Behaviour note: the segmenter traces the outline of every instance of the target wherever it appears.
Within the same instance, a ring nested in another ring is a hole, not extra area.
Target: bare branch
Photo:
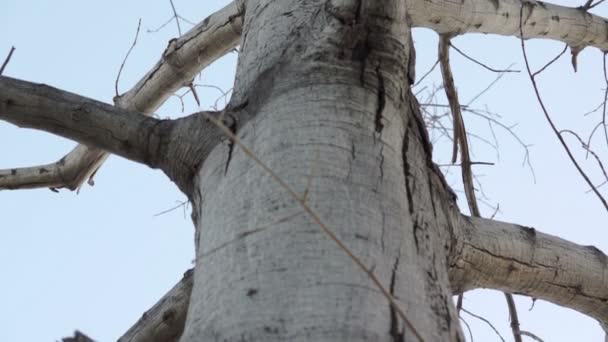
[[[185,272],[183,278],[149,310],[145,312],[139,320],[122,336],[118,340],[118,342],[177,342],[183,331],[189,302],[193,284],[193,271],[192,269]]]
[[[510,72],[519,73],[520,71],[521,70],[501,69],[497,69],[490,67],[483,63],[469,56],[456,47],[451,41],[449,45],[461,55],[467,59],[475,63],[492,72],[499,73],[506,73]]]
[[[426,73],[411,87],[415,87],[421,83],[435,68],[439,63],[439,58]]]
[[[462,166],[461,171],[467,201],[471,214],[475,216],[480,216],[474,189],[473,184],[471,166],[471,162],[466,131],[460,105],[449,62],[449,51],[450,37],[441,34],[439,42],[439,57],[446,95],[450,104],[454,125],[454,145],[452,159],[452,163],[456,162],[458,148],[460,148],[461,162]]]
[[[131,90],[115,99],[115,104],[120,108],[150,115],[170,96],[179,88],[188,85],[199,71],[230,51],[238,44],[242,22],[242,10],[240,1],[235,1],[204,20],[178,39],[172,40],[159,61]],[[79,145],[56,163],[47,165],[5,170],[0,170],[0,175],[4,175],[4,188],[14,189],[44,187],[77,189],[97,171],[109,154],[103,151],[83,145]],[[40,173],[41,167],[53,171]]]
[[[521,47],[528,74],[530,79],[537,99],[544,115],[546,119],[572,163],[579,173],[596,195],[608,212],[608,203],[586,174],[582,169],[572,154],[570,150],[550,116],[540,95],[540,92],[536,83],[535,76],[532,72],[527,56],[526,51],[524,37],[524,14],[526,6],[522,4],[520,10],[519,16],[520,26],[519,25]]]
[[[594,246],[582,246],[520,225],[473,217],[463,217],[462,229],[464,229],[450,265],[449,277],[455,294],[478,288],[489,288],[511,293],[515,292],[535,298],[543,299],[558,305],[576,310],[606,324],[608,320],[608,280],[605,276],[608,271],[608,256]],[[568,261],[564,260],[564,255],[568,255]]]
[[[9,62],[15,50],[15,49],[14,45],[10,50],[8,54],[1,67],[0,68],[0,75],[2,75],[2,74]]]
[[[533,76],[535,76],[543,72],[544,71],[561,57],[566,51],[568,47],[568,45],[565,45],[563,50],[552,59],[548,62],[541,68],[535,72],[534,71]]]
[[[122,62],[117,75],[115,82],[115,96],[119,96],[118,85],[121,74],[125,64],[130,54],[135,46],[136,45],[140,30],[141,24],[141,17],[138,22],[138,24],[135,37],[132,44],[128,50],[126,55]]]
[[[504,292],[510,316],[512,334],[513,334],[515,342],[522,342],[521,331],[519,325],[519,320],[516,306],[512,294],[507,292]]]
[[[87,145],[96,147],[147,165],[151,167],[158,167],[158,161],[160,157],[157,153],[162,146],[163,131],[170,132],[172,124],[136,113],[125,111],[110,105],[67,92],[45,85],[32,83],[3,76],[0,76],[0,120],[7,121],[21,127],[38,129],[59,135]]]
[[[440,34],[488,33],[509,36],[520,36],[520,25],[519,14],[522,6],[524,19],[522,23],[527,38],[538,38],[549,39],[564,42],[570,47],[583,48],[588,46],[595,47],[603,51],[608,51],[608,37],[605,33],[608,28],[608,23],[604,18],[576,8],[562,6],[540,1],[512,0],[472,0],[454,1],[432,0],[412,0],[407,2],[407,9],[414,27],[425,27],[433,30]]]
[[[560,133],[561,134],[567,133],[573,136],[578,140],[582,147],[587,153],[592,155],[596,161],[600,170],[602,173],[604,177],[605,181],[602,182],[608,182],[608,174],[601,160],[597,154],[582,140],[578,134],[571,130],[561,130]]]
[[[524,336],[530,337],[532,339],[538,342],[544,342],[543,340],[534,334],[530,332],[526,331],[520,331],[521,335]]]
[[[485,318],[481,316],[475,314],[463,308],[462,311],[479,320],[480,320],[488,325],[496,334],[501,340],[501,341],[505,342],[505,340],[498,330],[497,330],[491,322]]]
[[[473,334],[470,326],[466,320],[462,317],[460,315],[460,319],[464,324],[467,329],[469,334],[470,342],[474,342]],[[462,295],[460,295],[459,297],[460,299]]]
[[[173,0],[169,0],[171,5],[175,21],[176,21],[177,29],[178,29],[178,33],[181,37],[182,33],[181,28],[179,20],[180,18],[178,14],[174,5]]]

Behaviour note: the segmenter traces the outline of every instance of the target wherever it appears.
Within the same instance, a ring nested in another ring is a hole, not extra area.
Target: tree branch
[[[188,85],[198,72],[225,54],[238,44],[242,22],[242,12],[241,1],[235,1],[202,21],[183,36],[170,42],[161,59],[130,91],[114,99],[116,106],[129,111],[135,111],[149,115],[180,87]],[[92,185],[91,178],[109,155],[102,150],[78,144],[72,151],[55,163],[32,167],[0,170],[2,181],[0,189],[37,188],[41,187],[78,189],[87,178]]]
[[[161,148],[160,143],[171,130],[171,120],[160,120],[123,110],[110,105],[67,92],[45,85],[32,83],[7,77],[0,76],[0,119],[14,124],[20,127],[38,129],[71,139],[90,146],[94,146],[134,161],[142,163],[154,168],[158,167],[158,160]],[[0,187],[3,182],[0,178]]]
[[[183,278],[149,310],[145,312],[139,320],[122,336],[118,340],[118,342],[176,342],[182,334],[193,283],[193,268],[184,273]]]
[[[541,233],[532,228],[486,219],[463,216],[463,233],[458,239],[455,257],[451,263],[450,278],[454,292],[459,293],[477,288],[490,288],[546,300],[561,306],[571,308],[596,319],[601,323],[608,324],[608,270],[608,257],[594,246],[582,246],[547,234]]]
[[[520,37],[519,15],[522,5],[525,7],[523,29],[526,35],[526,39],[533,38],[551,39],[567,43],[572,48],[583,48],[589,46],[595,47],[603,51],[608,51],[608,22],[603,18],[580,9],[556,5],[538,1],[514,0],[471,0],[455,1],[433,0],[412,0],[407,2],[408,12],[414,27],[424,27],[429,28],[441,34],[486,33]]]
[[[249,119],[242,108],[233,109],[229,108],[222,112],[200,112],[174,120],[160,120],[122,109],[48,86],[0,76],[0,120],[8,121],[18,126],[42,130],[59,135],[164,171],[167,175],[187,196],[191,195],[194,174],[201,163],[223,138],[223,132],[210,122],[209,116],[231,127],[246,123]],[[64,165],[71,161],[68,156],[57,163],[39,167],[29,172],[19,169],[0,171],[0,189],[11,189],[16,178],[23,186],[35,187],[40,184],[41,179],[53,181],[53,177],[65,178],[64,170],[55,164]],[[82,161],[77,160],[70,165],[77,165]],[[80,170],[72,169],[75,173]]]
[[[115,99],[116,105],[121,108],[149,114],[157,108],[178,88],[189,85],[196,74],[202,69],[237,45],[242,27],[242,0],[237,0],[207,18],[183,36],[170,42],[160,61],[131,90]],[[519,12],[523,0],[465,0],[461,2],[449,2],[441,0],[413,0],[407,2],[413,27],[428,27],[439,33],[458,33],[475,32],[519,36]],[[525,2],[524,17],[524,28],[527,38],[544,38],[562,41],[578,49],[589,45],[608,51],[608,38],[605,34],[608,25],[605,19],[579,9],[537,2]],[[56,163],[28,168],[0,170],[11,189],[43,187],[59,188],[66,187],[72,190],[79,188],[86,179],[91,177],[107,157],[104,151],[80,145]],[[53,171],[46,173],[40,173],[41,168]]]

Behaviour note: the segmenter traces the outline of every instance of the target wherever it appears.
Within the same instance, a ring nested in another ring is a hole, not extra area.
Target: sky
[[[187,207],[157,215],[182,203],[186,199],[162,173],[112,155],[96,175],[94,187],[85,185],[79,193],[64,190],[57,194],[47,189],[0,191],[0,342],[55,341],[79,329],[98,341],[115,341],[192,267],[194,255],[193,228]],[[485,196],[481,214],[491,216],[498,203],[497,220],[523,224],[583,245],[594,245],[608,253],[607,212],[574,169],[545,120],[527,77],[519,39],[477,34],[454,38],[454,45],[476,59],[494,67],[518,69],[522,73],[508,73],[469,106],[490,111],[528,145],[534,175],[523,162],[526,150],[505,130],[466,112],[464,118],[471,137],[473,160],[494,163],[474,167]],[[173,16],[169,1],[83,1],[1,0],[0,5],[0,61],[14,45],[17,49],[3,75],[46,84],[111,104],[117,72],[135,36],[139,18],[142,26],[135,48],[127,60],[118,85],[120,93],[127,91],[158,61],[169,39],[179,35],[174,21],[153,33]],[[538,78],[541,95],[557,125],[587,136],[602,113],[584,114],[601,104],[606,86],[603,76],[601,51],[589,48],[579,54],[577,74],[571,69],[569,52]],[[531,298],[516,296],[522,327],[547,341],[603,341],[603,334],[597,322],[573,311],[538,300],[532,308]],[[22,129],[0,121],[0,169],[54,162],[71,150],[76,143],[46,133]],[[512,340],[504,297],[497,291],[481,290],[465,294],[464,308],[489,320],[507,340]],[[454,76],[462,103],[467,103],[499,76],[451,51]],[[212,85],[228,91],[232,87],[237,55],[233,52],[203,71],[196,84]],[[417,49],[417,73],[420,78],[436,61],[437,36],[429,30],[415,29],[414,38]],[[228,1],[173,0],[180,15],[195,23],[225,5]],[[562,43],[535,40],[526,42],[531,63],[537,69],[563,49]],[[161,117],[180,117],[198,109],[192,97],[184,97],[184,112],[179,98],[173,97],[156,113]],[[501,341],[486,323],[463,313],[476,341]],[[430,92],[442,83],[437,69],[414,90],[423,104],[428,102]],[[601,174],[575,141],[569,140],[575,154],[594,180],[601,181]],[[446,165],[451,144],[443,138],[434,142],[436,162]],[[222,94],[213,88],[199,88],[205,110],[213,106]],[[443,168],[455,190],[461,189],[457,168]],[[608,148],[598,136],[593,145],[603,160],[607,160]],[[594,12],[608,17],[608,5],[600,5]],[[459,193],[461,209],[466,212],[463,193]],[[434,104],[445,104],[445,97],[437,96]],[[426,107],[430,111],[443,114],[443,108]],[[582,2],[567,1],[560,4],[576,6]],[[192,26],[181,22],[182,31]],[[600,189],[608,197],[608,186]]]

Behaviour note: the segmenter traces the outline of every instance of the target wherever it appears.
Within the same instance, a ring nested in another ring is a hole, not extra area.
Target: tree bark
[[[188,270],[180,281],[157,303],[149,310],[145,312],[135,325],[128,330],[125,334],[118,339],[118,342],[171,342],[178,341],[182,334],[193,281],[193,270]]]
[[[347,1],[326,3],[293,1],[274,2],[270,7],[263,1],[248,1],[233,103],[253,119],[237,132],[238,138],[297,192],[308,193],[307,202],[385,285],[417,332],[407,328],[371,281],[305,214],[294,199],[237,147],[218,146],[204,163],[198,175],[193,207],[199,208],[197,223],[200,235],[191,301],[182,342],[206,340],[315,341],[383,341],[414,340],[417,333],[426,341],[462,341],[458,319],[452,303],[447,264],[451,241],[451,224],[457,215],[453,196],[432,163],[425,128],[408,85],[409,30],[403,1],[367,2]]]
[[[596,319],[604,325],[608,325],[608,257],[600,250],[593,246],[583,246],[537,231],[533,228],[486,219],[465,217],[456,248],[456,258],[451,262],[450,279],[455,294],[478,288],[490,288],[504,291],[524,294],[532,297],[549,301],[557,305],[571,308]]]
[[[165,147],[151,155],[147,134],[159,121],[54,90],[28,98],[27,89],[13,84],[0,97],[0,118],[73,138],[155,167],[161,167],[192,201],[197,244],[195,278],[182,281],[123,338],[130,340],[175,340],[182,331],[186,300],[190,302],[181,342],[206,340],[399,341],[404,340],[463,341],[451,294],[483,286],[542,298],[587,313],[608,327],[607,256],[592,246],[579,246],[520,226],[460,216],[454,196],[432,160],[432,150],[416,100],[410,90],[414,52],[410,37],[410,25],[428,26],[442,33],[489,32],[516,35],[514,15],[523,14],[524,35],[559,39],[578,49],[586,44],[605,48],[604,20],[570,9],[514,0],[447,2],[385,0],[280,1],[248,0],[242,29],[241,50],[234,93],[227,110],[221,113],[201,113],[166,122]],[[208,50],[197,44],[196,32],[171,43],[162,61],[135,88],[138,96],[117,98],[116,103],[121,107],[158,106],[171,90],[189,80],[200,58],[208,62],[236,43],[236,33],[226,27],[236,19],[226,13],[243,13],[235,4],[223,9],[211,35],[222,44]],[[218,129],[209,125],[209,116],[221,119],[254,154],[300,195],[292,195],[233,142],[223,143]],[[328,237],[302,207],[303,201],[365,265],[363,270]],[[16,176],[0,172],[0,183],[12,184],[31,179]],[[106,153],[96,149],[84,170],[91,171]],[[375,276],[398,307],[392,306],[369,275]],[[580,17],[583,22],[564,34],[565,23]],[[403,310],[406,322],[398,315]]]

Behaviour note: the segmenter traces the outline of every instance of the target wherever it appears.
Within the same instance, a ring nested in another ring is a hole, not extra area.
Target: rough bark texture
[[[408,27],[405,16],[405,5],[402,1],[369,2],[345,1],[329,3],[292,1],[274,2],[248,1],[233,104],[245,104],[241,110],[254,118],[236,133],[249,148],[297,191],[308,192],[309,204],[350,248],[369,266],[391,292],[425,341],[456,341],[460,339],[458,320],[453,306],[447,275],[447,258],[450,246],[450,223],[455,212],[454,201],[431,162],[424,127],[408,85]],[[238,148],[222,146],[213,151],[200,170],[195,200],[200,236],[194,285],[183,341],[285,341],[400,341],[414,338],[368,277],[304,214],[294,199]]]
[[[193,270],[188,270],[180,281],[157,303],[152,308],[145,312],[135,325],[126,332],[123,336],[118,339],[118,342],[173,342],[178,340],[182,333],[185,321],[193,280]]]
[[[215,146],[226,138],[218,127],[210,122],[210,118],[219,119],[224,125],[233,126],[234,120],[231,114],[212,112],[196,113],[186,117],[174,120],[160,120],[124,110],[110,105],[47,86],[0,76],[0,119],[10,122],[21,127],[35,128],[75,140],[81,143],[94,146],[148,166],[162,169],[168,176],[187,196],[191,195],[194,176],[201,163]],[[57,165],[39,166],[31,175],[21,173],[21,177],[28,175],[27,179],[36,185],[36,177],[61,171],[60,167],[67,163],[63,158]],[[0,170],[0,188],[11,189],[18,186],[12,182],[19,171],[15,169]]]
[[[589,46],[598,48],[603,51],[608,51],[608,21],[604,18],[589,13],[585,10],[557,5],[539,1],[515,0],[470,0],[456,1],[434,0],[408,0],[408,12],[412,19],[414,26],[427,27],[439,33],[457,34],[477,32],[519,37],[521,21],[525,38],[540,38],[561,41],[576,49],[583,48]]]
[[[166,149],[168,142],[163,143],[162,139],[172,127],[172,122],[143,116],[138,113],[122,110],[110,105],[83,97],[41,84],[36,84],[7,77],[0,76],[0,118],[21,127],[36,128],[87,144],[97,146],[107,151],[156,168],[162,163],[159,159],[167,155]],[[2,178],[8,176],[7,172],[0,171],[0,186],[2,186]],[[47,171],[39,169],[40,174]]]
[[[521,12],[526,37],[544,37],[564,41],[577,50],[589,44],[606,50],[606,20],[575,9],[515,0],[442,1],[288,0],[249,0],[243,24],[240,3],[233,3],[179,39],[171,41],[160,62],[133,90],[116,99],[117,106],[149,114],[174,90],[189,83],[196,72],[237,44],[238,32],[243,29],[235,92],[228,108],[223,113],[199,113],[166,123],[165,146],[151,153],[144,129],[161,121],[127,114],[121,119],[111,117],[121,110],[48,91],[33,100],[14,85],[0,96],[0,118],[27,126],[48,130],[96,146],[90,149],[83,144],[61,161],[49,166],[0,172],[0,187],[75,186],[98,167],[107,154],[96,148],[103,148],[154,167],[158,164],[193,202],[197,249],[195,277],[187,276],[125,335],[120,341],[176,341],[184,328],[185,303],[189,301],[188,316],[181,341],[405,341],[419,334],[426,341],[462,341],[451,294],[484,286],[537,297],[586,313],[608,327],[607,256],[592,246],[579,246],[521,226],[460,216],[452,194],[430,157],[432,153],[418,104],[408,88],[414,78],[410,26],[427,26],[441,33],[483,32],[518,35]],[[407,328],[369,277],[312,222],[298,203],[246,154],[209,125],[209,116],[220,119],[289,185],[307,196],[307,203],[384,284],[417,331]],[[31,119],[26,113],[37,105],[38,111]],[[110,139],[101,139],[107,128]],[[12,99],[19,99],[18,111]]]
[[[458,246],[450,273],[450,280],[455,293],[459,293],[477,288],[489,288],[522,294],[549,301],[555,304],[571,308],[596,319],[604,324],[608,323],[608,257],[594,246],[581,246],[565,240],[539,232],[532,228],[497,221],[475,218],[466,218],[461,226],[463,230],[458,239]]]

